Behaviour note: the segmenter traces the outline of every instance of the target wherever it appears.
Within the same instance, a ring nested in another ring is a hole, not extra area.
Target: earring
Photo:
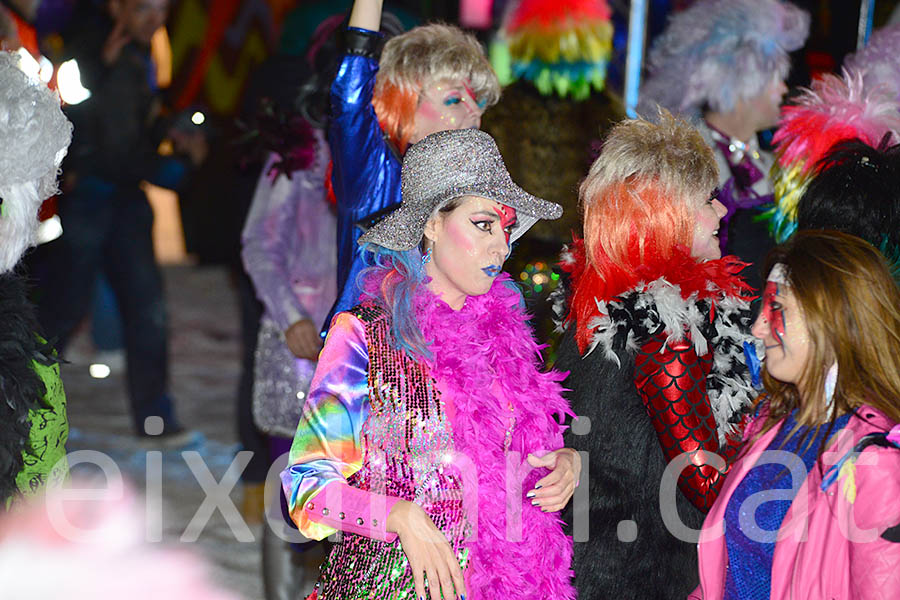
[[[834,396],[838,374],[838,366],[836,361],[827,371],[824,383],[824,387],[826,405],[830,416],[833,412],[834,408]]]
[[[431,262],[432,258],[432,248],[428,248],[424,255],[422,257],[422,264],[426,264]]]

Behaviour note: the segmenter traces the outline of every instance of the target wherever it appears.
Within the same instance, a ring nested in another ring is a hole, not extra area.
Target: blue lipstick
[[[482,271],[488,276],[493,278],[499,275],[501,271],[501,267],[496,265],[492,265],[483,268]]]

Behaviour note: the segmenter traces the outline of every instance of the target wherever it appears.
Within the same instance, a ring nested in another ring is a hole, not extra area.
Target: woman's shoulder
[[[367,322],[364,317],[364,315],[357,312],[358,307],[347,311],[342,311],[335,314],[332,318],[328,331],[326,340],[326,344],[334,338],[347,339],[345,338],[365,339],[366,326]]]
[[[340,315],[345,315],[344,319],[353,319],[365,324],[371,324],[380,321],[390,321],[391,316],[389,311],[373,300],[369,299],[361,302],[349,310],[337,314]]]
[[[868,404],[864,404],[856,409],[852,418],[848,422],[848,426],[863,433],[888,432],[898,426],[898,423],[882,411],[874,406]]]

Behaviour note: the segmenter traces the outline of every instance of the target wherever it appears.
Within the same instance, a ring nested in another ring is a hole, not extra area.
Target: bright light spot
[[[90,375],[94,378],[101,379],[108,377],[110,375],[111,371],[110,367],[104,364],[100,363],[94,363],[89,366],[89,371]]]
[[[191,120],[195,125],[202,125],[205,121],[205,116],[202,112],[198,111],[193,113]]]
[[[80,75],[80,70],[75,59],[71,59],[61,64],[58,70],[57,77],[57,84],[60,96],[65,103],[71,105],[78,104],[90,98],[91,92],[82,86]]]
[[[542,285],[538,284],[539,285],[535,285],[534,288],[535,292],[539,293],[542,291],[543,287]]]
[[[38,226],[36,234],[36,238],[37,244],[41,244],[49,242],[58,238],[62,235],[63,231],[61,221],[58,215],[54,215],[49,218],[41,222]]]
[[[520,275],[521,280],[523,281],[527,281],[529,277],[528,273],[523,271]]]
[[[537,285],[542,285],[548,283],[549,279],[545,273],[539,273],[533,276],[533,282]]]
[[[21,71],[25,73],[28,77],[34,81],[39,81],[41,68],[39,64],[25,48],[19,48],[17,52],[19,57],[18,62],[18,66]]]
[[[40,66],[40,70],[39,77],[43,82],[48,83],[52,78],[54,67],[51,61],[42,55],[39,60]]]

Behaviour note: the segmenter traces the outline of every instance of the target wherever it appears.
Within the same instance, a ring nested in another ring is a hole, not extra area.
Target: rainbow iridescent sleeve
[[[308,503],[330,483],[346,484],[346,479],[361,468],[365,449],[361,440],[361,431],[369,413],[368,385],[367,381],[368,357],[364,327],[361,321],[349,313],[339,313],[335,318],[325,342],[289,455],[289,466],[280,475],[292,518],[305,536],[314,539],[322,539],[335,532],[333,527],[312,520],[305,509]]]

